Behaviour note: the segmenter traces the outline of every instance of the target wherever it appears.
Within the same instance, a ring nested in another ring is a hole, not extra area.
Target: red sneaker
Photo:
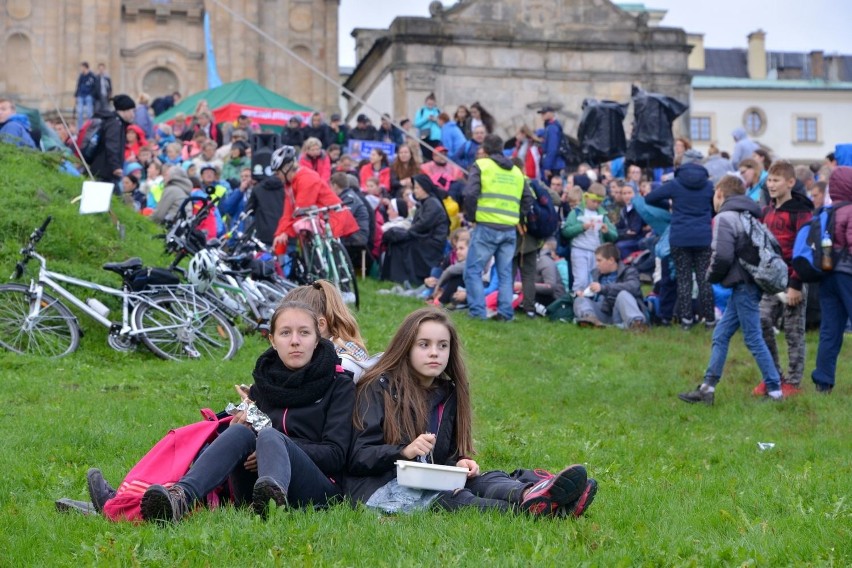
[[[783,397],[787,397],[796,395],[802,393],[801,388],[795,386],[791,384],[785,383],[781,383],[781,389]]]
[[[767,392],[765,382],[761,381],[753,390],[752,393],[754,396],[761,397],[766,396]]]
[[[585,468],[581,465],[573,465],[563,470],[551,478],[545,479],[531,487],[521,504],[521,508],[533,515],[540,516],[555,516],[558,512],[559,508],[570,504],[578,500],[585,490],[587,483],[587,474]]]

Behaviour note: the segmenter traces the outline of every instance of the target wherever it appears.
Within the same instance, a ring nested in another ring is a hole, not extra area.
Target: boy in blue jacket
[[[678,394],[679,399],[689,403],[713,404],[715,387],[721,379],[730,340],[741,326],[746,345],[756,361],[766,385],[767,395],[771,400],[782,400],[780,376],[762,336],[759,305],[762,294],[750,274],[741,267],[738,258],[748,240],[740,215],[749,214],[760,220],[761,212],[757,204],[745,195],[745,187],[738,177],[726,174],[716,186],[713,199],[714,207],[718,213],[715,219],[711,246],[712,252],[710,267],[707,278],[710,283],[719,283],[733,290],[723,317],[715,326],[710,359],[702,384],[692,391]]]

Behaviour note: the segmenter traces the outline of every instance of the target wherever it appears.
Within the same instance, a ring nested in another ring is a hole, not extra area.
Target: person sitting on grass
[[[596,269],[592,273],[592,281],[585,290],[577,290],[573,309],[581,327],[600,327],[606,323],[637,331],[645,331],[648,327],[646,317],[642,308],[643,300],[639,275],[634,267],[621,262],[618,248],[613,243],[605,243],[595,250]]]
[[[464,270],[470,243],[470,233],[464,229],[459,229],[450,237],[453,243],[453,249],[438,277],[430,277],[425,280],[426,286],[432,289],[432,299],[436,305],[442,305],[449,309],[461,309],[467,307],[458,289],[464,286]]]
[[[400,500],[415,502],[420,508],[431,506],[451,511],[469,507],[485,511],[525,512],[535,516],[582,515],[591,503],[597,489],[596,481],[588,478],[583,465],[574,465],[535,481],[515,478],[501,471],[481,472],[479,465],[473,458],[472,412],[469,381],[457,330],[445,311],[432,307],[424,307],[408,315],[391,340],[383,357],[364,377],[358,386],[353,417],[354,432],[344,484],[347,496],[353,500],[384,511],[397,511]],[[406,460],[454,466],[467,469],[467,479],[463,488],[450,491],[416,490],[400,486],[396,479],[396,462]]]
[[[738,329],[742,328],[745,343],[758,365],[770,400],[782,400],[780,377],[761,333],[759,306],[761,291],[750,274],[739,264],[738,257],[749,240],[739,215],[746,213],[760,220],[761,212],[756,202],[746,195],[746,189],[739,177],[726,174],[715,187],[713,202],[717,215],[714,222],[711,247],[712,253],[707,279],[711,284],[720,283],[725,287],[733,289],[723,316],[714,329],[710,359],[702,383],[692,391],[677,394],[680,399],[689,403],[703,403],[711,406],[714,402],[715,388],[721,379],[730,341]]]
[[[333,342],[321,337],[319,316],[306,303],[283,301],[276,309],[271,319],[270,348],[258,358],[253,374],[254,384],[247,390],[239,388],[242,397],[256,402],[258,408],[270,418],[272,425],[255,432],[247,422],[244,410],[235,414],[229,426],[197,459],[187,474],[171,487],[152,485],[146,491],[140,503],[143,520],[177,523],[215,488],[230,479],[236,504],[250,502],[256,514],[266,516],[270,500],[278,507],[323,507],[341,496],[340,486],[336,481],[344,471],[351,432],[354,385],[348,374],[337,372],[338,357]]]

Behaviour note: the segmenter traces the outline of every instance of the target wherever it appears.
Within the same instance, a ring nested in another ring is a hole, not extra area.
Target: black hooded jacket
[[[245,209],[253,211],[257,238],[266,245],[272,244],[280,218],[283,214],[284,198],[284,188],[282,182],[275,176],[271,176],[264,179],[253,187],[253,188]]]

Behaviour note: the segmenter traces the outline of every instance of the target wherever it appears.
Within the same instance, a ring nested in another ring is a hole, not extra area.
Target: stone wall
[[[51,111],[56,105],[65,110],[73,108],[73,95],[81,61],[87,61],[93,69],[102,61],[113,79],[115,92],[126,92],[135,97],[144,90],[154,97],[176,90],[189,94],[207,88],[203,17],[206,9],[209,13],[219,75],[224,82],[250,78],[298,102],[328,111],[338,109],[337,89],[288,55],[275,41],[292,50],[309,63],[333,78],[338,78],[338,0],[228,0],[227,7],[273,37],[274,42],[265,39],[216,3],[199,0],[62,0],[0,0],[0,93],[29,106]]]
[[[397,18],[384,33],[354,31],[360,46],[359,53],[366,55],[345,85],[369,101],[371,88],[380,83],[383,72],[394,75],[394,109],[386,109],[398,116],[413,116],[429,92],[434,92],[442,109],[452,114],[456,105],[478,101],[498,118],[501,134],[513,134],[517,125],[534,123],[536,109],[547,102],[561,108],[559,116],[568,132],[575,132],[583,99],[589,97],[629,102],[631,84],[689,101],[690,77],[687,68],[688,47],[685,32],[678,29],[648,27],[646,20],[625,13],[606,0],[465,0],[446,11],[436,11],[431,18]],[[350,111],[351,116],[360,111],[357,104]],[[682,119],[675,127],[682,132]]]

